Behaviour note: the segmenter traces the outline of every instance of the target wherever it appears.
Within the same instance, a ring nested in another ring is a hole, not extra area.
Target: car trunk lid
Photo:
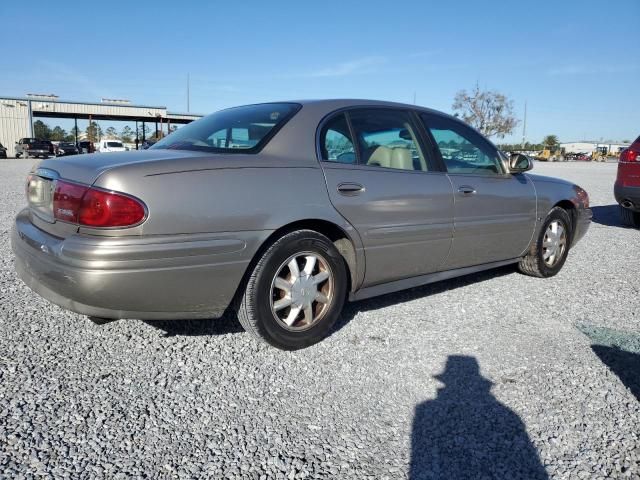
[[[46,159],[37,166],[41,168],[54,171],[61,178],[84,184],[91,185],[104,171],[124,165],[140,164],[148,162],[156,162],[166,160],[174,160],[180,158],[188,159],[189,158],[202,157],[202,153],[170,150],[150,150],[126,152],[96,153],[92,154]]]

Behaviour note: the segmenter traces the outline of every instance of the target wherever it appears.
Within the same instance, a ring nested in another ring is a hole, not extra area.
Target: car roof
[[[443,112],[419,105],[379,100],[365,99],[306,99],[302,100],[294,100],[289,102],[301,104],[304,107],[313,107],[325,109],[330,111],[343,108],[356,107],[389,107],[407,109],[418,110],[430,113],[451,117],[452,116]]]
[[[353,107],[387,107],[417,110],[452,118],[456,118],[446,113],[426,107],[417,105],[404,103],[387,101],[366,99],[299,99],[295,100],[289,100],[262,102],[245,105],[239,105],[231,108],[242,106],[290,103],[302,105],[307,110],[313,110],[317,112],[324,112],[327,114],[333,111]]]

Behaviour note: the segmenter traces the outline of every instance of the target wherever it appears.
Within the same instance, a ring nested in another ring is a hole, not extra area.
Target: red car
[[[630,147],[621,152],[618,165],[617,178],[614,187],[614,193],[616,200],[620,205],[622,221],[627,225],[640,228],[640,137],[638,137]]]

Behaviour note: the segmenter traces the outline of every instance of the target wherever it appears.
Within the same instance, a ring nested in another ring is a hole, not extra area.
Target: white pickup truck
[[[97,147],[96,150],[100,152],[122,152],[127,150],[125,146],[120,141],[116,140],[102,140],[97,143]]]

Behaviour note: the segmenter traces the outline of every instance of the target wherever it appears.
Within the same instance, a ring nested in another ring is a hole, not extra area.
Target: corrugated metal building
[[[29,109],[29,102],[22,100],[0,98],[0,143],[7,148],[7,154],[14,157],[14,144],[18,139],[31,136],[31,115]]]
[[[46,98],[28,98],[0,97],[0,141],[7,149],[7,155],[14,156],[14,144],[21,138],[33,136],[33,124],[34,118],[64,118],[69,119],[126,121],[165,125],[189,123],[203,116],[198,114],[168,112],[166,107],[134,105],[115,103],[94,103],[67,101],[62,101]]]
[[[590,154],[596,151],[596,149],[603,147],[607,148],[607,152],[618,155],[622,149],[628,148],[631,144],[619,143],[598,142],[592,141],[581,141],[579,142],[566,142],[559,144],[564,149],[566,153],[583,153]]]

